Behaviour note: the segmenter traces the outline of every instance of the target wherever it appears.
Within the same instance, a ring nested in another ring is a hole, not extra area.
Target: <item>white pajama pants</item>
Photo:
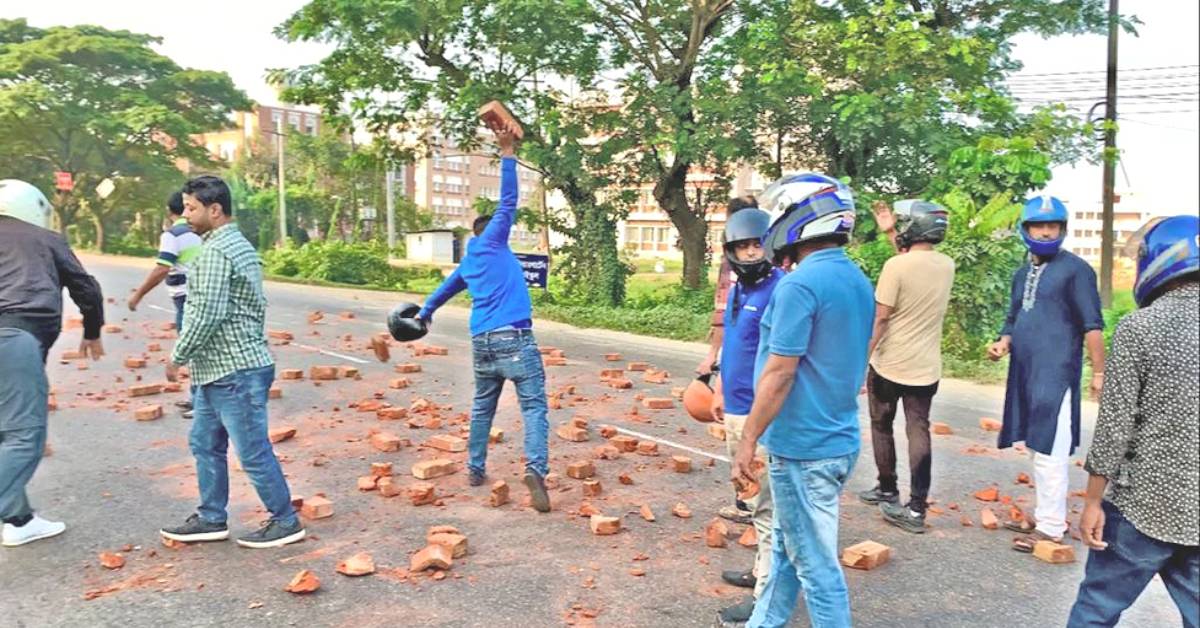
[[[1056,432],[1051,454],[1047,455],[1031,450],[1034,466],[1034,479],[1036,491],[1036,506],[1035,510],[1036,528],[1044,534],[1056,538],[1063,536],[1067,529],[1067,501],[1069,486],[1069,454],[1071,446],[1072,392],[1067,390],[1058,414]]]

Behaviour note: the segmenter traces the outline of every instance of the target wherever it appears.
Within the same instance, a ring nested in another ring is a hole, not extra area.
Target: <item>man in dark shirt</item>
[[[1083,541],[1091,548],[1084,578],[1067,625],[1072,626],[1113,626],[1157,573],[1181,612],[1184,627],[1195,628],[1200,620],[1200,457],[1200,387],[1196,386],[1200,363],[1200,219],[1193,215],[1168,218],[1147,230],[1140,248],[1134,295],[1140,309],[1123,318],[1115,329],[1093,442],[1085,466],[1089,474],[1086,502],[1080,525]]]
[[[0,362],[0,517],[3,521],[0,545],[15,546],[61,534],[66,525],[37,517],[29,503],[25,488],[41,460],[46,442],[49,387],[43,366],[48,352],[62,330],[62,289],[65,285],[84,316],[84,333],[79,352],[96,360],[104,354],[99,336],[103,322],[103,301],[99,285],[83,268],[63,238],[47,229],[51,210],[46,197],[35,187],[20,180],[0,180],[0,356],[5,357]]]

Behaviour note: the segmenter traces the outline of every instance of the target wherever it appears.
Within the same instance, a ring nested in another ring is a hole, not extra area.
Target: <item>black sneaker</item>
[[[718,512],[718,516],[729,521],[740,524],[747,524],[751,523],[753,513],[747,509],[743,509],[736,506],[730,505],[721,508]]]
[[[524,481],[530,493],[533,507],[538,511],[544,513],[549,512],[551,508],[549,496],[542,476],[531,470],[527,470],[524,476]]]
[[[272,519],[257,531],[237,539],[237,543],[244,547],[259,549],[279,547],[300,541],[305,537],[306,531],[298,520],[291,524],[286,524]]]
[[[193,410],[193,402],[190,400],[182,400],[174,402],[174,406],[182,410]]]
[[[889,523],[907,532],[919,534],[925,533],[925,515],[914,511],[906,505],[884,502],[879,505],[882,516]]]
[[[861,501],[868,504],[879,504],[885,502],[894,504],[899,502],[899,496],[898,492],[894,492],[882,491],[878,485],[869,490],[860,492],[858,495]]]
[[[181,413],[181,417],[186,420],[191,420],[194,416],[194,410],[188,409],[190,410],[185,410]]]
[[[738,626],[748,621],[753,613],[755,604],[755,600],[753,596],[748,596],[743,601],[728,607],[721,609],[718,613],[718,624],[723,627],[731,626]]]
[[[757,581],[751,570],[740,571],[736,570],[728,570],[722,572],[721,576],[724,581],[734,586],[746,588],[755,588]]]
[[[486,480],[486,476],[484,472],[473,469],[468,469],[468,481],[470,486],[475,487],[483,485]]]
[[[228,526],[224,523],[217,524],[207,522],[201,519],[198,514],[191,514],[181,526],[160,529],[160,535],[169,539],[186,543],[220,541],[226,540],[229,536]]]

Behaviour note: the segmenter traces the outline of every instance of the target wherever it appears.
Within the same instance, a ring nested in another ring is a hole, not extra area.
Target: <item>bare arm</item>
[[[1092,381],[1090,387],[1092,395],[1097,398],[1100,394],[1103,384],[1105,364],[1105,344],[1102,330],[1090,330],[1085,335],[1085,343],[1093,371]]]
[[[894,311],[893,307],[876,302],[876,310],[873,328],[872,336],[869,343],[868,354],[868,362],[873,355],[876,347],[886,330],[889,319]]]
[[[149,274],[133,295],[128,299],[128,306],[131,311],[135,311],[138,305],[145,295],[161,283],[167,276],[172,267],[160,264],[156,264],[154,268]]]

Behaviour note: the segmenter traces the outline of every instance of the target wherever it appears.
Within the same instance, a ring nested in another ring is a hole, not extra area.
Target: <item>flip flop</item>
[[[1064,537],[1052,537],[1036,529],[1026,535],[1014,538],[1012,544],[1012,548],[1016,551],[1024,553],[1032,553],[1036,544],[1040,541],[1051,541],[1057,543],[1061,543]]]

